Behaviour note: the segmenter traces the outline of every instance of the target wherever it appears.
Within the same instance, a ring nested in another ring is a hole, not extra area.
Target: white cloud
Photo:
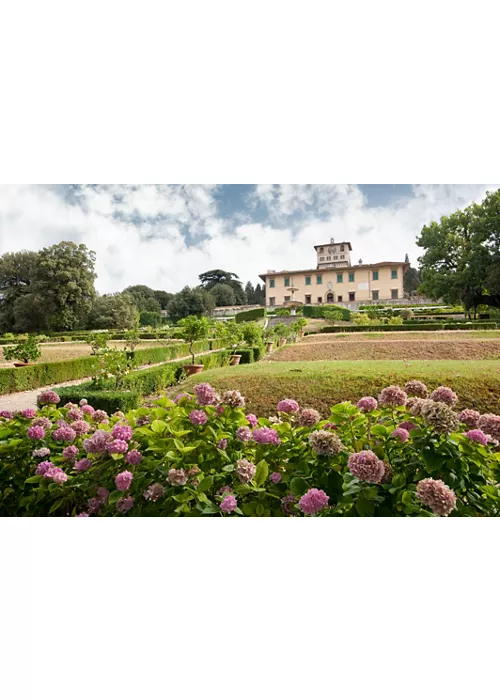
[[[97,287],[100,292],[117,291],[131,284],[143,284],[172,291],[197,283],[199,273],[212,268],[221,268],[236,272],[243,281],[258,281],[257,275],[270,269],[301,269],[315,265],[314,245],[334,238],[351,240],[354,260],[361,258],[366,262],[403,259],[407,251],[413,261],[421,252],[415,245],[415,239],[423,225],[483,197],[486,189],[495,189],[499,185],[415,185],[412,195],[385,207],[369,207],[359,187],[348,185],[258,185],[252,198],[268,212],[267,221],[256,221],[251,211],[236,212],[229,218],[222,218],[218,211],[215,185],[121,185],[83,186],[75,190],[73,199],[64,199],[60,190],[42,186],[0,186],[0,253],[25,249],[37,249],[65,240],[83,242],[97,253]]]

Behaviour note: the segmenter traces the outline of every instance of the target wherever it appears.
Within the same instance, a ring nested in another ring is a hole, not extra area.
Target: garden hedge
[[[266,314],[266,310],[263,306],[258,308],[246,311],[240,312],[235,315],[235,321],[238,323],[264,318]]]
[[[345,333],[368,332],[376,332],[411,331],[416,332],[431,331],[454,330],[465,330],[462,324],[444,324],[429,324],[419,327],[411,324],[395,325],[370,325],[348,326],[326,326],[317,331],[321,333]],[[484,323],[480,324],[476,324],[469,330],[489,330],[498,328],[496,323]]]
[[[301,308],[304,317],[313,318],[325,318],[324,313],[326,311],[340,311],[342,314],[342,320],[347,321],[351,321],[351,314],[350,310],[343,307],[338,306],[334,305],[314,306],[308,306],[306,305]]]

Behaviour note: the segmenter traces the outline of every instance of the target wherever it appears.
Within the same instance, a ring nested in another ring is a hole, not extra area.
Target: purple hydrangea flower
[[[236,498],[232,495],[228,494],[223,499],[220,505],[220,509],[225,513],[230,513],[234,511],[237,507],[238,503]]]
[[[329,498],[325,492],[321,489],[311,488],[308,492],[301,497],[299,501],[299,507],[305,515],[313,515],[319,512],[328,505]]]
[[[105,503],[109,495],[109,490],[103,487],[99,487],[97,491],[97,495],[100,500],[104,503]]]
[[[55,465],[52,462],[48,461],[43,461],[38,464],[35,474],[38,475],[45,475],[48,470],[54,468]]]
[[[492,436],[495,440],[500,440],[500,416],[493,414],[482,414],[478,422],[478,428],[482,430],[487,434]]]
[[[428,397],[429,392],[427,386],[422,382],[418,380],[411,380],[406,383],[404,387],[404,391],[410,396],[417,397],[424,399]]]
[[[417,428],[418,426],[413,423],[414,422],[408,421],[404,421],[399,424],[398,428],[404,429],[408,431],[409,432],[412,430]]]
[[[241,426],[243,427],[238,428],[236,432],[236,437],[239,441],[243,442],[247,442],[251,440],[252,438],[252,433],[249,427],[245,426]]]
[[[212,405],[216,402],[217,396],[215,389],[210,384],[206,383],[202,383],[195,386],[194,389],[195,394],[198,404],[206,406]]]
[[[113,438],[124,441],[129,441],[132,437],[133,433],[133,429],[128,425],[120,424],[116,424],[112,430],[112,434]]]
[[[99,409],[94,412],[94,413],[92,417],[93,420],[98,423],[105,423],[109,422],[109,417],[106,411]]]
[[[179,486],[183,486],[187,483],[188,477],[184,469],[173,469],[175,468],[169,470],[167,478],[168,482],[172,485]]]
[[[331,456],[339,454],[344,448],[338,436],[335,432],[330,432],[326,430],[316,430],[308,436],[308,440],[312,448],[318,455],[327,456]]]
[[[96,497],[88,499],[87,503],[88,511],[89,514],[98,514],[104,505],[102,500]]]
[[[194,425],[204,425],[208,420],[206,413],[202,410],[195,409],[190,412],[189,417],[190,422]]]
[[[36,410],[32,408],[26,408],[21,411],[21,416],[26,419],[32,419],[36,417]]]
[[[12,412],[8,410],[4,410],[0,411],[0,417],[5,419],[8,420],[12,419],[14,416],[13,412]]]
[[[69,426],[61,426],[55,430],[52,434],[53,440],[60,442],[72,442],[76,437],[76,433],[74,429]]]
[[[258,425],[258,421],[257,417],[253,414],[248,414],[247,416],[246,414],[246,419],[252,428],[256,427]]]
[[[459,421],[465,424],[470,428],[473,429],[478,427],[478,423],[481,416],[480,412],[470,409],[465,409],[459,413],[457,417]]]
[[[92,429],[89,423],[84,420],[77,420],[72,422],[70,427],[74,430],[77,435],[80,436],[90,433]]]
[[[57,467],[53,467],[45,472],[44,477],[49,478],[55,483],[61,484],[67,481],[68,477],[61,468]]]
[[[472,441],[478,442],[484,446],[488,445],[488,437],[482,430],[478,429],[473,429],[464,434]]]
[[[300,409],[298,402],[292,399],[283,399],[278,403],[277,407],[277,411],[281,413],[287,413],[289,414],[298,412]]]
[[[176,395],[176,396],[173,402],[177,404],[181,399],[185,398],[189,399],[190,398],[189,394],[183,392]]]
[[[379,483],[385,475],[385,467],[383,462],[370,450],[363,451],[350,455],[348,462],[348,467],[352,474],[360,480],[372,483]]]
[[[67,419],[71,421],[75,421],[82,420],[84,416],[84,415],[83,411],[76,407],[71,409],[70,409],[67,414]]]
[[[457,395],[450,387],[440,386],[430,394],[430,399],[437,402],[444,403],[450,406],[457,402]]]
[[[93,465],[92,461],[86,458],[82,458],[75,463],[75,471],[80,472],[86,471],[87,470],[93,466]]]
[[[271,473],[269,479],[275,484],[279,483],[281,481],[282,477],[281,473],[277,472],[273,472],[274,473]]]
[[[228,440],[224,438],[217,443],[217,448],[223,450],[225,450],[226,449],[228,444]]]
[[[144,416],[139,416],[136,421],[136,424],[138,427],[150,424],[151,422],[151,417],[147,415],[142,415]]]
[[[32,452],[32,456],[36,458],[45,457],[49,455],[50,455],[50,449],[45,447],[42,447]]]
[[[164,488],[160,483],[155,483],[150,485],[147,490],[143,493],[145,499],[150,501],[155,502],[164,495]]]
[[[277,432],[274,429],[266,427],[261,427],[259,428],[254,428],[252,433],[254,441],[260,444],[268,444],[279,445],[281,442]]]
[[[40,405],[56,404],[60,402],[60,398],[56,391],[48,390],[41,393],[38,398],[38,401]]]
[[[91,405],[87,404],[86,404],[82,406],[82,409],[83,413],[89,415],[87,416],[92,416],[95,414],[95,410]]]
[[[369,396],[365,396],[360,399],[357,403],[357,408],[364,412],[370,412],[378,408],[378,404],[377,400],[373,397]]]
[[[34,419],[32,425],[34,426],[38,426],[42,427],[46,430],[50,429],[52,426],[52,422],[47,418],[43,416]]]
[[[319,422],[321,417],[318,411],[314,409],[310,408],[306,408],[301,411],[299,418],[299,424],[304,427],[312,427]]]
[[[122,491],[126,491],[130,486],[132,482],[133,478],[133,474],[129,471],[124,471],[120,473],[115,477],[115,483],[118,490]]]
[[[256,470],[256,466],[252,463],[245,459],[239,459],[236,464],[237,465],[235,471],[237,475],[240,482],[244,483],[248,483],[255,476]]]
[[[125,513],[129,511],[133,507],[135,500],[133,497],[129,496],[127,497],[123,497],[118,500],[116,504],[117,510],[121,513]]]
[[[243,408],[245,405],[245,399],[238,390],[230,390],[224,392],[222,396],[222,402],[228,405],[233,408]]]
[[[78,449],[75,445],[70,445],[63,450],[63,457],[68,460],[73,461],[76,457],[78,453]]]
[[[282,510],[285,515],[296,515],[296,511],[293,505],[297,503],[296,497],[292,494],[288,494],[283,498],[281,500]]]
[[[86,405],[88,404],[88,400],[86,398],[82,398],[79,402],[79,405],[82,406]]]
[[[45,436],[45,430],[42,426],[32,425],[27,431],[27,435],[29,439],[36,440],[42,440]]]
[[[437,515],[446,517],[456,508],[456,494],[441,480],[435,480],[431,478],[426,478],[417,484],[416,496],[422,503],[430,508]]]
[[[393,385],[384,388],[381,392],[378,398],[379,402],[384,405],[397,407],[398,406],[404,406],[407,400],[407,394],[398,386]]]
[[[136,465],[140,464],[143,458],[142,454],[139,451],[135,449],[127,453],[125,457],[125,460],[128,464],[136,466]]]
[[[83,441],[83,446],[86,452],[93,454],[98,454],[106,452],[108,446],[112,439],[111,433],[103,430],[96,430],[90,439],[89,437]]]
[[[116,439],[111,441],[108,445],[107,450],[109,454],[125,454],[128,449],[128,443],[123,440]]]
[[[398,428],[397,428],[391,433],[391,437],[399,439],[402,442],[406,442],[409,438],[409,431],[403,428],[399,427]]]

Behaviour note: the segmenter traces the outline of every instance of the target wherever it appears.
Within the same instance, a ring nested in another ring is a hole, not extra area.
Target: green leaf
[[[290,489],[293,495],[300,496],[304,494],[308,489],[308,483],[301,477],[296,477],[291,480],[290,485]]]
[[[64,498],[63,498],[56,500],[51,507],[49,511],[49,515],[56,511],[64,502]]]
[[[157,420],[152,421],[151,426],[151,430],[155,433],[160,434],[164,432],[167,426],[166,422],[165,421],[156,419]]]
[[[399,473],[401,474],[398,474],[394,475],[391,482],[394,487],[399,488],[400,488],[405,485],[406,481],[404,474]]]
[[[209,490],[213,485],[213,477],[209,476],[208,477],[204,477],[200,482],[197,490],[200,492],[204,492]]]
[[[258,505],[257,503],[256,509],[255,511],[257,516],[261,516],[264,514],[265,510],[264,506],[260,503]]]
[[[25,483],[37,483],[41,481],[44,477],[41,475],[37,475],[30,477],[25,480]]]
[[[174,439],[174,444],[176,448],[179,452],[183,454],[184,452],[184,447],[183,443],[179,440],[178,439]]]
[[[255,482],[257,486],[261,486],[265,482],[267,478],[269,473],[269,469],[266,460],[261,460],[256,467],[256,473],[254,478],[254,482]]]
[[[385,437],[389,434],[389,429],[382,425],[374,425],[371,429],[371,433],[374,435]]]
[[[108,504],[111,505],[115,505],[119,499],[123,496],[124,496],[124,493],[118,490],[117,490],[110,492],[108,499]]]
[[[251,516],[255,513],[256,508],[258,504],[255,502],[249,502],[242,505],[242,510],[244,515]]]
[[[361,495],[356,501],[355,507],[359,515],[365,517],[369,517],[373,516],[374,510],[374,503],[368,500]]]
[[[186,503],[194,498],[193,494],[188,491],[184,491],[184,492],[174,495],[173,498],[176,502],[181,503]]]
[[[214,504],[210,502],[202,511],[202,515],[207,515],[220,513],[220,509]]]
[[[413,494],[412,492],[407,490],[403,492],[402,497],[402,502],[406,505],[410,505],[413,501]]]

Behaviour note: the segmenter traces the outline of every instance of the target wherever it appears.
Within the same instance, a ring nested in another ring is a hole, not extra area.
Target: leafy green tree
[[[132,328],[137,325],[139,318],[139,314],[132,295],[123,292],[121,293],[109,294],[98,297],[95,301],[91,310],[88,321],[88,327],[94,329],[121,329]]]
[[[143,311],[140,313],[139,322],[140,326],[152,326],[154,329],[160,326],[162,321],[162,317],[159,312],[149,311]]]
[[[224,283],[218,283],[210,289],[210,293],[214,298],[216,306],[232,306],[236,304],[236,300],[235,295],[233,288],[229,285]]]
[[[170,301],[174,295],[170,293],[160,290],[154,290],[154,296],[160,305],[162,310],[166,310]]]
[[[175,322],[191,315],[197,316],[210,315],[213,311],[215,307],[215,301],[212,295],[203,289],[197,288],[191,288],[187,286],[180,292],[175,294],[168,307],[168,314]]]
[[[124,292],[129,294],[133,297],[135,304],[140,312],[147,311],[156,312],[160,312],[162,308],[160,301],[156,297],[155,291],[146,285],[134,285],[126,288]]]
[[[409,257],[407,254],[405,257],[405,263],[409,264],[403,279],[404,294],[408,297],[412,297],[416,294],[421,282],[421,277],[420,273],[418,269],[412,267],[410,263]]]
[[[22,251],[14,253],[6,253],[0,257],[0,328],[3,332],[15,330],[16,322],[15,305],[18,300],[29,294],[39,253],[31,251]]]
[[[240,305],[244,304],[247,302],[245,293],[242,287],[242,284],[237,275],[233,273],[218,269],[205,272],[199,275],[201,285],[206,291],[210,291],[216,284],[225,284],[229,286],[233,289],[235,296],[235,304]]]
[[[480,304],[500,308],[500,189],[492,193],[487,193],[485,199],[479,204],[475,203],[463,210],[459,210],[449,216],[442,217],[439,222],[434,222],[424,227],[416,243],[426,251],[420,258],[422,277],[421,291],[432,298],[441,299],[449,304],[462,303],[466,309],[476,309]]]
[[[109,334],[100,332],[102,333],[93,333],[88,336],[86,340],[87,344],[89,344],[91,348],[91,355],[97,355],[108,350]]]
[[[245,293],[247,300],[247,304],[252,304],[259,303],[255,301],[255,290],[251,282],[250,281],[246,283],[245,289]]]
[[[253,301],[254,304],[265,305],[265,285],[262,285],[262,286],[258,283],[255,288],[254,294]]]
[[[35,362],[41,355],[41,353],[37,339],[35,336],[30,336],[26,339],[20,341],[15,345],[5,348],[4,353],[5,360],[16,359],[29,364],[30,361]]]
[[[192,357],[192,363],[195,364],[195,355],[193,349],[194,342],[207,339],[210,328],[210,324],[207,318],[203,317],[200,318],[196,316],[188,316],[180,321],[180,325],[183,330],[183,336],[189,344],[189,351]]]

